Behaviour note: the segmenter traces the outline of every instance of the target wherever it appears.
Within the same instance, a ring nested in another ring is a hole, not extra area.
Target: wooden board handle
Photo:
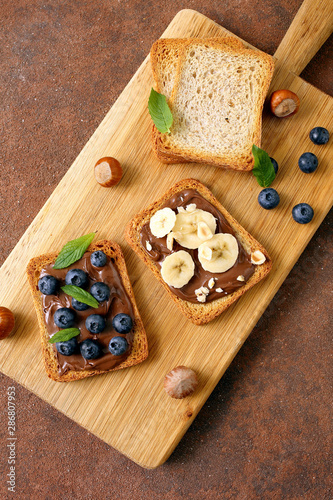
[[[309,62],[314,56],[332,32],[333,26],[333,11],[331,2],[326,0],[304,0],[289,28],[274,55],[278,60],[278,64],[283,64],[283,67],[297,75],[299,75]]]

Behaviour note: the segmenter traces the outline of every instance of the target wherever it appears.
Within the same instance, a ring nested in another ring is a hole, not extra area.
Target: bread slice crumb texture
[[[252,170],[254,162],[251,150],[253,144],[260,146],[261,138],[261,117],[264,100],[273,74],[273,61],[272,57],[259,51],[224,44],[217,40],[197,41],[192,39],[184,47],[182,53],[178,56],[179,60],[175,82],[169,102],[173,117],[171,134],[157,134],[155,150],[160,158],[170,156],[171,160],[181,156],[184,160],[209,163],[239,170]]]

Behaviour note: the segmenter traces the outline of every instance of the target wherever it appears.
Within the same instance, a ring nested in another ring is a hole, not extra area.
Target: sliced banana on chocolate
[[[182,246],[189,249],[196,249],[207,239],[212,238],[216,230],[216,218],[210,213],[200,209],[181,211],[176,215],[176,221],[172,229],[173,231],[175,240]]]
[[[210,239],[201,244],[198,249],[198,258],[204,270],[214,273],[220,273],[225,272],[234,265],[238,257],[239,252],[237,240],[233,235],[226,233],[217,233]]]
[[[187,284],[194,275],[195,264],[190,254],[183,250],[181,250],[168,255],[165,259],[162,264],[161,269],[161,274],[164,281],[170,286],[176,288],[180,288]]]
[[[176,215],[174,211],[170,208],[166,207],[157,211],[151,218],[149,223],[151,233],[157,238],[161,238],[167,235],[173,228],[175,224],[176,220]]]

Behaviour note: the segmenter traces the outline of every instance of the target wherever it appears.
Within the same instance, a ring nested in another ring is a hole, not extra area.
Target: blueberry
[[[323,127],[314,127],[310,132],[309,136],[311,140],[314,144],[319,145],[325,144],[328,142],[329,138],[329,133],[327,129]]]
[[[79,269],[72,269],[66,273],[65,281],[66,285],[72,285],[77,286],[83,288],[88,285],[88,277],[86,273],[83,270]]]
[[[88,331],[94,334],[96,334],[101,333],[104,329],[106,325],[106,322],[104,318],[100,315],[96,314],[92,314],[86,318],[85,324]]]
[[[280,200],[279,195],[275,189],[271,188],[265,188],[259,193],[258,200],[259,204],[265,209],[272,209],[276,207],[279,204]]]
[[[298,161],[298,164],[301,171],[305,173],[311,173],[315,171],[318,165],[318,161],[317,157],[313,153],[307,152],[301,155]]]
[[[110,295],[110,289],[107,284],[100,282],[95,282],[90,289],[91,294],[98,302],[102,302],[109,299]]]
[[[65,356],[69,356],[75,353],[78,349],[78,343],[76,337],[73,338],[67,341],[59,342],[56,343],[56,348],[59,353]]]
[[[309,204],[305,203],[300,203],[293,207],[292,212],[292,216],[294,220],[298,223],[303,224],[309,223],[312,219],[314,215],[314,212],[312,208]]]
[[[54,321],[56,325],[60,328],[65,328],[63,329],[69,328],[73,326],[75,321],[75,315],[74,311],[68,308],[61,308],[57,310],[56,310],[54,314]]]
[[[90,306],[77,300],[74,298],[72,298],[72,306],[75,310],[79,311],[83,311],[89,309]]]
[[[39,279],[38,283],[38,287],[41,292],[45,295],[52,295],[56,293],[58,291],[59,287],[59,281],[54,277],[50,275],[46,275]]]
[[[84,358],[88,360],[91,359],[95,359],[101,356],[103,352],[102,348],[98,342],[90,339],[87,339],[80,343],[80,350],[81,354]]]
[[[276,175],[278,171],[278,164],[276,160],[274,158],[270,157],[271,162],[272,162],[275,173]]]
[[[91,264],[96,267],[101,267],[105,266],[107,262],[107,258],[106,254],[102,251],[94,251],[90,256]]]
[[[133,322],[131,317],[127,314],[123,313],[119,313],[113,318],[112,325],[114,329],[117,333],[125,334],[129,332],[133,327]]]
[[[116,356],[120,356],[126,352],[129,346],[128,342],[127,341],[124,337],[117,336],[112,338],[109,343],[109,349],[110,353]]]

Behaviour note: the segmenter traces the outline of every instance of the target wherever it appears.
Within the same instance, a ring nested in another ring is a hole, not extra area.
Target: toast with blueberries
[[[27,267],[27,273],[39,324],[44,362],[47,374],[54,381],[68,382],[132,366],[144,361],[148,355],[148,345],[145,330],[139,313],[121,249],[118,244],[106,240],[102,240],[88,246],[66,267],[66,245],[60,253],[49,253],[31,259]],[[61,254],[65,256],[60,263]]]

